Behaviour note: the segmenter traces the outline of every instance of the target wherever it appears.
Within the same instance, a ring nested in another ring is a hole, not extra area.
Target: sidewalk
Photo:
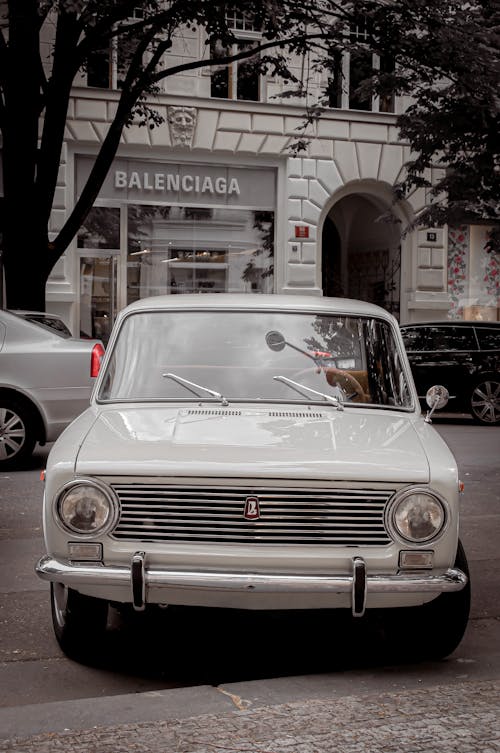
[[[49,714],[46,730],[59,726],[50,720],[50,713],[62,719],[65,713],[71,725],[80,717],[79,727],[58,731],[47,731],[29,736],[16,735],[0,742],[0,750],[19,753],[137,753],[353,753],[500,753],[500,680],[463,682],[388,692],[334,697],[332,692],[328,696],[272,705],[255,705],[251,699],[253,683],[246,683],[247,698],[225,690],[207,686],[83,701],[73,701],[20,708],[28,729],[34,722],[32,714]],[[162,709],[162,718],[137,722],[124,721],[136,717],[139,705],[154,716]],[[0,724],[8,721],[8,709],[3,709]],[[97,724],[97,718],[108,713],[109,719]]]

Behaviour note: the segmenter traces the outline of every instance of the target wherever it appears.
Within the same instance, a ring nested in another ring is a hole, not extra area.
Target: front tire
[[[70,658],[88,663],[98,659],[101,651],[106,630],[109,606],[107,601],[82,594],[60,583],[52,583],[50,587],[52,619],[55,636],[63,652]]]
[[[459,540],[454,566],[466,574],[468,579],[465,587],[459,591],[442,593],[436,598],[420,607],[405,608],[402,623],[398,627],[398,652],[400,657],[407,661],[424,660],[436,660],[443,659],[452,653],[459,645],[463,637],[468,623],[471,592],[469,570],[466,556],[462,545]]]
[[[470,400],[470,411],[475,421],[483,425],[500,425],[500,381],[496,376],[491,377],[485,377],[480,381],[476,383],[471,393]]]
[[[36,441],[36,437],[33,420],[28,409],[19,401],[9,398],[1,398],[0,403],[0,470],[15,469],[32,454]]]

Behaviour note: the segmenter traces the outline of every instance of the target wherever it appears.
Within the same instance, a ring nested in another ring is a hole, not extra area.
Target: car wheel
[[[470,407],[473,418],[478,422],[484,425],[496,425],[500,424],[500,379],[493,377],[489,378],[485,378],[476,384],[472,391],[470,399]]]
[[[401,619],[397,620],[397,637],[393,647],[397,659],[406,661],[437,660],[447,657],[458,647],[464,635],[468,623],[471,593],[468,564],[462,544],[459,542],[454,565],[467,575],[468,581],[465,587],[459,591],[443,593],[426,605],[401,610]]]
[[[0,402],[0,469],[15,468],[32,454],[36,441],[34,426],[29,410],[20,402],[4,397]]]
[[[102,648],[102,643],[106,630],[109,606],[107,601],[82,594],[60,583],[51,583],[51,607],[54,632],[57,640],[64,653],[70,658],[80,661],[90,662],[99,658]]]

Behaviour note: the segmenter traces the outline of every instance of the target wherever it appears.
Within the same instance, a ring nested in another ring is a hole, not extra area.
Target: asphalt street
[[[369,660],[370,645],[359,645],[359,657],[356,661],[356,642],[351,642],[351,655],[343,662],[325,662],[325,670],[313,663],[314,673],[300,672],[300,666],[291,661],[282,676],[262,673],[256,680],[247,674],[229,673],[217,683],[135,692],[116,692],[102,696],[97,686],[95,696],[6,706],[0,709],[0,750],[27,753],[70,752],[171,751],[186,753],[216,752],[303,753],[377,751],[488,753],[500,750],[500,552],[498,546],[500,531],[500,430],[475,426],[466,420],[439,417],[434,424],[456,454],[465,488],[462,503],[462,536],[471,566],[472,590],[472,615],[465,637],[456,652],[445,661],[402,666]],[[200,631],[199,641],[184,658],[187,665],[208,656],[215,667],[226,644],[213,633]],[[247,654],[248,664],[259,661],[259,647],[272,637],[262,624],[253,650],[246,648],[245,634],[230,636],[235,668],[242,654]],[[288,635],[285,624],[279,648],[284,656],[306,652],[299,624]],[[317,652],[328,656],[339,649],[332,632],[330,650],[328,633],[323,629],[317,634]],[[234,623],[232,628],[244,630],[244,623]]]

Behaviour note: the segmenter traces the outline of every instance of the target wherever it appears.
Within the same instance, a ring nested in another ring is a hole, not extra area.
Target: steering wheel
[[[337,386],[341,388],[345,394],[347,400],[352,400],[357,398],[359,402],[366,402],[367,398],[361,385],[355,377],[347,371],[330,366],[324,367],[310,368],[302,370],[293,378],[300,380],[302,376],[313,373],[317,374],[323,371],[329,385],[333,387]]]
[[[367,399],[363,388],[359,382],[350,372],[332,367],[327,367],[325,370],[325,375],[328,383],[332,386],[337,385],[347,393],[348,389],[350,389],[352,393],[346,395],[347,400],[352,400],[357,398],[359,402],[366,402]]]

